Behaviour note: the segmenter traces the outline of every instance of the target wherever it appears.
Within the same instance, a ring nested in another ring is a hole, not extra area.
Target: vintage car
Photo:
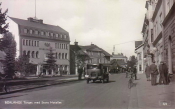
[[[87,64],[86,70],[86,74],[85,77],[87,81],[88,84],[91,79],[94,83],[97,79],[98,80],[102,81],[102,83],[106,82],[104,81],[109,82],[109,71],[108,73],[109,66],[104,64]]]

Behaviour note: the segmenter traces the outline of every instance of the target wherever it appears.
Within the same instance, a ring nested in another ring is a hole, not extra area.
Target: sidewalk
[[[132,87],[131,90],[131,94],[129,106],[129,109],[175,109],[175,82],[173,81],[168,85],[159,85],[153,86],[151,85],[151,81],[147,81],[146,78],[145,74],[138,74],[138,80],[135,80],[134,83],[136,83],[136,87]]]
[[[76,81],[78,81],[78,77],[76,76],[64,76],[60,77],[55,77],[39,78],[33,78],[25,80],[11,80],[11,82],[25,82],[23,81],[27,82],[25,84],[10,86],[10,89],[11,93],[12,93],[25,90],[37,88],[44,87],[48,86],[55,85],[63,83],[71,82]],[[0,96],[1,95],[6,93],[0,92]],[[84,80],[83,76],[82,79],[83,80]]]

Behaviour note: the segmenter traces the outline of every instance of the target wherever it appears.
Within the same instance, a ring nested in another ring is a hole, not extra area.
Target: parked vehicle
[[[109,82],[109,74],[108,69],[109,71],[109,65],[101,64],[87,64],[86,74],[85,77],[87,81],[88,84],[91,79],[94,83],[97,79],[98,80],[102,81],[102,83],[106,82],[104,81]]]

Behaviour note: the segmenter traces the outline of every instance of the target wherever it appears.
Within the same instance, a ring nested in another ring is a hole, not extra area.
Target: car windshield
[[[87,69],[100,69],[99,65],[87,65]]]

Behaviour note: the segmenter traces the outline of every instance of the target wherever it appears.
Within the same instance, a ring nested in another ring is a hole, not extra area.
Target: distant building
[[[120,53],[116,54],[112,53],[112,58],[111,56],[110,60],[116,59],[118,61],[125,61],[123,62],[127,63],[127,57],[122,54],[124,53]]]
[[[36,74],[37,75],[41,72],[43,72],[47,74],[45,75],[50,75],[52,74],[46,70],[48,69],[42,69],[42,66],[47,63],[43,62],[47,59],[47,52],[48,54],[50,48],[52,48],[54,53],[55,53],[56,63],[58,67],[63,67],[63,69],[68,75],[70,73],[69,68],[70,67],[69,62],[69,46],[70,42],[69,33],[63,29],[61,27],[52,25],[46,24],[43,23],[43,20],[39,19],[31,18],[31,17],[26,20],[21,19],[17,18],[9,17],[7,21],[8,23],[9,21],[9,30],[14,36],[17,43],[17,56],[24,54],[27,54],[30,58],[30,63],[37,65],[37,69]]]
[[[135,43],[136,47],[135,45],[136,49],[135,47],[135,52],[137,55],[137,70],[138,74],[139,74],[143,73],[144,67],[144,60],[143,55],[144,57],[143,50],[143,45],[144,45],[141,40],[140,42],[139,40],[140,44],[141,45],[138,45],[138,41],[137,40]]]
[[[82,55],[86,56],[87,54],[88,58],[85,62],[87,64],[98,64],[103,63],[108,64],[110,63],[110,59],[111,55],[107,52],[101,48],[94,44],[88,45],[86,46],[78,45],[78,42],[73,43],[76,45],[72,45],[70,46],[71,50],[72,51],[74,50],[72,48],[76,46],[78,46],[79,49],[80,47]],[[69,52],[71,53],[70,55],[71,57],[74,53],[74,52]],[[75,63],[71,63],[74,61],[70,62],[71,64],[71,65]],[[77,71],[75,71],[75,74],[77,74]],[[73,69],[72,67],[74,66],[71,66],[71,69]]]

